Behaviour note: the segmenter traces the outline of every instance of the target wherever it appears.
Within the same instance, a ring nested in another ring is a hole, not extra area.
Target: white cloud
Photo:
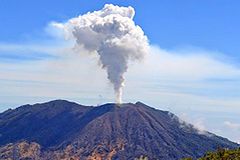
[[[55,49],[57,49],[53,46],[42,45],[32,44],[12,44],[4,43],[0,43],[0,51],[1,53],[6,52],[15,52],[13,53],[19,52],[17,53],[22,52],[28,52],[26,53],[30,54],[34,52],[36,52],[51,53],[49,54],[55,53]]]
[[[240,123],[236,123],[228,121],[225,121],[224,124],[227,128],[235,130],[240,130]]]
[[[210,56],[215,54],[215,53],[204,51],[200,52],[199,49],[196,53],[193,51],[187,51],[180,54],[176,51],[170,51],[164,50],[156,46],[151,46],[151,54],[149,54],[146,61],[145,60],[145,65],[142,66],[138,65],[133,72],[137,72],[137,70],[141,70],[141,72],[138,72],[139,74],[146,73],[146,75],[150,74],[154,74],[160,76],[164,79],[177,80],[200,80],[212,78],[240,78],[240,69],[227,63],[225,63]]]
[[[177,110],[179,108],[183,109],[192,108],[196,110],[223,111],[234,109],[236,112],[240,112],[237,106],[240,106],[239,93],[240,72],[239,68],[227,63],[218,60],[211,56],[211,52],[207,53],[205,50],[201,55],[199,52],[195,55],[194,51],[184,53],[180,53],[163,50],[158,47],[154,46],[151,48],[151,52],[143,64],[136,64],[131,66],[129,71],[126,76],[127,82],[126,80],[125,98],[134,97],[133,100],[142,100],[154,105],[157,104],[163,106],[168,106]]]
[[[205,121],[203,117],[199,117],[192,119],[188,116],[189,115],[185,113],[181,113],[179,116],[179,119],[178,119],[180,123],[181,123],[183,128],[186,126],[189,127],[191,123],[191,126],[192,124],[194,128],[197,129],[197,130],[199,134],[203,134],[208,135],[206,125],[205,127],[204,121]]]
[[[115,92],[116,98],[116,103],[121,103],[122,95],[122,90],[124,86],[125,77],[124,76],[128,69],[129,62],[139,61],[143,59],[148,52],[149,47],[148,40],[140,26],[136,25],[133,19],[135,12],[132,7],[120,7],[116,5],[107,4],[100,10],[96,11],[87,13],[70,19],[65,23],[53,23],[53,25],[63,30],[63,32],[66,32],[67,38],[71,38],[76,41],[75,45],[79,48],[83,48],[90,54],[96,54],[99,58],[99,63],[101,68],[106,70],[109,81],[113,84],[113,88]]]

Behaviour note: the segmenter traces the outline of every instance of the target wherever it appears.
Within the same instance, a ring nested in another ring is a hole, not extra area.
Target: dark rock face
[[[8,110],[0,114],[0,155],[6,157],[0,157],[2,159],[8,157],[10,159],[18,154],[20,159],[22,155],[29,159],[96,159],[118,159],[122,160],[129,159],[134,159],[143,156],[153,159],[173,160],[185,157],[201,157],[205,152],[217,149],[218,147],[231,148],[239,147],[238,145],[223,138],[207,132],[202,134],[191,125],[179,122],[178,118],[174,115],[166,111],[157,110],[139,102],[135,104],[129,103],[119,105],[113,104],[106,104],[101,106],[95,107],[82,106],[71,102],[61,100],[57,100],[46,103],[33,105],[25,105],[13,110]],[[26,155],[19,151],[23,150]],[[22,145],[24,149],[21,150]]]

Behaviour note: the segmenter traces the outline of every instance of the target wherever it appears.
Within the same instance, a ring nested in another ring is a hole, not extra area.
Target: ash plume
[[[108,79],[113,85],[116,97],[116,102],[121,104],[122,94],[122,89],[124,85],[124,74],[128,69],[129,62],[134,61],[141,61],[148,52],[149,47],[148,40],[143,31],[139,26],[134,23],[133,19],[135,12],[132,7],[121,7],[110,4],[106,4],[103,9],[99,10],[100,11],[89,12],[85,14],[69,20],[65,23],[54,23],[54,27],[55,26],[64,30],[68,38],[74,39],[76,42],[76,47],[82,47],[90,53],[99,55],[100,66],[107,71]]]

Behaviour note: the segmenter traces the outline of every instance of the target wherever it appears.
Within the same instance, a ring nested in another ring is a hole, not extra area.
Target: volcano
[[[63,100],[56,100],[50,102],[32,105],[26,105],[0,113],[0,159],[29,159],[44,160],[57,159],[90,160],[94,159],[99,160],[108,160],[112,159],[117,160],[136,159],[146,157],[149,159],[172,160],[179,159],[186,157],[192,157],[196,158],[202,156],[208,151],[212,151],[218,148],[237,148],[239,145],[209,132],[200,132],[192,125],[182,121],[172,113],[155,109],[140,102],[134,103],[117,104],[111,103],[98,106],[85,106]]]

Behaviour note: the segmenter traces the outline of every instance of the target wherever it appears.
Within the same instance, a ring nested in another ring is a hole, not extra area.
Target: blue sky
[[[61,0],[53,0],[49,1],[45,0],[40,1],[22,0],[24,1],[10,0],[2,0],[0,7],[0,18],[1,22],[0,29],[0,41],[9,41],[7,42],[28,40],[30,35],[32,41],[32,35],[38,37],[44,35],[39,35],[44,27],[52,20],[59,21],[63,21],[70,18],[89,11],[99,9],[106,3],[111,3],[125,6],[130,5],[134,7],[136,11],[135,22],[141,26],[150,39],[151,43],[160,45],[164,48],[173,48],[185,46],[197,46],[215,51],[223,52],[232,57],[239,59],[240,45],[237,44],[240,40],[239,33],[240,35],[240,27],[239,16],[240,12],[239,7],[239,1],[235,0],[231,1],[221,0],[214,0],[210,1],[206,0],[197,1],[187,0],[184,1],[150,0],[146,2],[130,0],[118,1],[95,0],[85,1],[73,0],[69,2]]]
[[[124,100],[134,102],[140,100],[158,108],[172,111],[185,120],[194,123],[201,129],[206,129],[240,143],[240,120],[238,116],[240,112],[240,70],[239,65],[240,53],[240,24],[239,20],[240,12],[239,8],[240,2],[236,0],[229,1],[223,0],[207,0],[195,1],[189,0],[181,1],[157,0],[139,1],[130,0],[114,1],[97,0],[79,1],[75,0],[69,1],[53,0],[49,1],[45,0],[37,1],[24,0],[20,1],[14,0],[1,0],[0,5],[0,104],[0,111],[27,103],[41,102],[59,98],[72,100],[85,104],[95,104],[113,100],[112,89],[105,77],[105,72],[95,67],[95,61],[86,57],[77,57],[64,54],[73,52],[68,48],[69,44],[59,37],[49,25],[52,21],[63,22],[71,18],[87,12],[101,9],[107,3],[126,6],[130,5],[135,9],[136,13],[134,20],[142,28],[149,39],[151,46],[151,55],[145,64],[133,66],[126,75],[127,79],[124,91]]]

